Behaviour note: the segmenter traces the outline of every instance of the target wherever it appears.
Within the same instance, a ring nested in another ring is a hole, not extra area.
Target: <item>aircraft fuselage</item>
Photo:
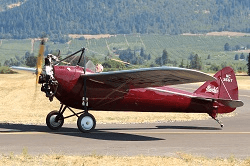
[[[200,113],[210,113],[213,109],[214,103],[207,101],[203,101],[188,97],[189,96],[193,96],[194,94],[189,92],[173,88],[168,86],[151,88],[146,88],[130,89],[129,91],[125,92],[121,90],[123,88],[114,88],[100,82],[97,82],[93,80],[87,80],[87,88],[88,108],[91,110],[114,111],[128,111],[151,112],[177,112]],[[54,66],[54,74],[55,78],[58,82],[58,89],[55,97],[64,104],[70,107],[78,109],[83,109],[84,85],[83,78],[79,77],[83,74],[83,68],[79,66]],[[178,93],[187,95],[186,96],[178,95]],[[90,72],[87,68],[87,72]]]

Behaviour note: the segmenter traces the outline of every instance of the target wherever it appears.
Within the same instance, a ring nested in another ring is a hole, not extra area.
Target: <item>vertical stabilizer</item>
[[[231,67],[226,67],[221,70],[217,72],[214,76],[216,79],[216,81],[208,81],[206,82],[193,93],[197,93],[195,94],[205,96],[207,97],[225,99],[234,100],[238,100],[238,87],[234,71],[233,70]]]

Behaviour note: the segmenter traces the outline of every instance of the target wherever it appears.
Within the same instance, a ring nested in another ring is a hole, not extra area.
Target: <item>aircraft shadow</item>
[[[146,128],[106,128],[98,129],[98,131],[111,130],[111,131],[120,130],[147,130],[145,129],[150,130],[168,129],[181,129],[185,130],[183,129],[188,130],[209,130],[207,131],[216,130],[222,130],[222,128],[210,127],[206,127],[190,126],[157,126],[154,128],[148,128],[150,127]]]
[[[164,139],[153,137],[145,136],[134,134],[121,133],[98,130],[98,129],[91,133],[82,133],[76,128],[62,127],[61,129],[54,131],[50,130],[47,126],[34,125],[16,124],[12,124],[0,123],[0,133],[22,132],[45,132],[51,134],[55,134],[60,135],[77,137],[95,139],[102,140],[121,141],[155,141],[164,140]]]
[[[222,128],[210,127],[204,127],[190,126],[156,126],[157,128],[162,129],[183,129],[188,130],[186,129],[191,130],[222,130]]]

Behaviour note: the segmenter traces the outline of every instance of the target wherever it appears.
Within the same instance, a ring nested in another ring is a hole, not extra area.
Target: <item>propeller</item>
[[[38,84],[39,78],[40,75],[42,71],[42,67],[44,54],[45,40],[43,37],[40,44],[39,55],[38,53],[36,68],[37,66],[36,80],[36,84]]]
[[[38,85],[37,87],[39,81],[39,77],[42,71],[43,60],[44,54],[45,40],[42,36],[42,39],[40,43],[40,47],[39,52],[37,59],[36,68],[36,82],[35,91],[33,96],[33,100],[32,103],[37,103],[37,96],[38,95],[37,91],[38,93],[37,89]]]

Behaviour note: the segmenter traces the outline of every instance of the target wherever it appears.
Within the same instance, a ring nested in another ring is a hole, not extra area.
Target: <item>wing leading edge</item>
[[[138,88],[155,87],[156,87],[168,85],[173,85],[189,83],[202,82],[210,80],[211,81],[215,80],[215,78],[205,73],[198,71],[194,70],[175,67],[169,67],[163,66],[165,67],[160,67],[148,68],[128,70],[117,71],[97,73],[82,75],[80,76],[84,78],[86,78],[92,81],[100,83],[109,85],[115,88],[122,86],[124,87],[122,89]]]
[[[36,72],[36,68],[20,67],[21,66],[12,66],[9,68],[17,70],[23,70],[27,71]]]

